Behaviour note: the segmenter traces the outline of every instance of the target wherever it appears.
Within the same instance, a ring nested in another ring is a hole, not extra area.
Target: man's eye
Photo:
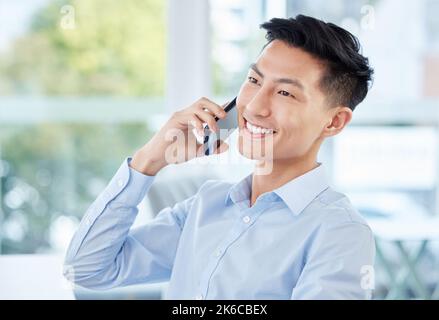
[[[248,78],[249,82],[256,84],[258,83],[258,80],[253,77],[249,76]]]
[[[286,91],[282,90],[278,92],[280,94],[284,96],[292,96],[290,97],[295,98],[295,96]]]

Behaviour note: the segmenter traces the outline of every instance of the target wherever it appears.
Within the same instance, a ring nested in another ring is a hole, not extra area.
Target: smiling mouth
[[[247,132],[253,137],[251,138],[262,138],[268,135],[273,135],[277,133],[276,129],[270,128],[262,127],[252,123],[248,121],[243,116],[244,121],[244,125],[242,129]]]

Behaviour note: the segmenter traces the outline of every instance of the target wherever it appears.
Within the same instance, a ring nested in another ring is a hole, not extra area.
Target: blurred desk
[[[0,299],[34,299],[41,300],[45,299],[70,300],[75,298],[71,284],[62,276],[63,261],[63,257],[55,255],[45,255],[30,254],[26,255],[0,255]]]
[[[425,218],[413,220],[401,219],[370,219],[368,222],[373,231],[376,238],[377,257],[382,265],[390,281],[389,290],[386,299],[404,299],[408,298],[408,292],[412,291],[417,298],[426,299],[434,299],[439,298],[439,287],[436,283],[436,289],[430,290],[428,281],[419,269],[419,262],[427,252],[427,248],[430,242],[439,240],[439,218]],[[399,256],[401,265],[395,267],[383,251],[383,243],[391,244]]]

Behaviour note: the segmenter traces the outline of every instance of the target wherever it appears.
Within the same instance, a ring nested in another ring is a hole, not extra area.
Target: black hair
[[[373,74],[373,70],[369,65],[368,58],[364,57],[360,52],[361,47],[357,38],[352,34],[346,30],[332,23],[328,23],[305,15],[298,15],[294,18],[283,19],[281,18],[274,18],[264,23],[259,26],[267,31],[266,36],[267,42],[264,47],[274,40],[280,40],[291,46],[299,48],[312,55],[326,64],[326,71],[320,82],[320,87],[327,96],[329,104],[346,106],[353,110],[366,97]]]

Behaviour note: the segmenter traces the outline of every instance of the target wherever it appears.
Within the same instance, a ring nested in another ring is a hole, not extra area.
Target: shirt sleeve
[[[373,288],[373,283],[374,279],[373,268],[375,252],[375,244],[371,230],[367,225],[355,222],[347,222],[331,226],[323,226],[316,238],[307,258],[301,274],[291,296],[292,299],[321,300],[344,299],[369,299]]]
[[[143,226],[130,230],[138,212],[137,206],[145,196],[155,177],[144,175],[129,167],[129,157],[124,162],[108,185],[86,212],[70,244],[66,254],[64,265],[64,274],[67,279],[74,283],[87,288],[98,289],[105,289],[139,283],[151,283],[169,280],[180,236],[187,214],[195,196],[177,204],[173,207],[165,208],[150,222]]]

